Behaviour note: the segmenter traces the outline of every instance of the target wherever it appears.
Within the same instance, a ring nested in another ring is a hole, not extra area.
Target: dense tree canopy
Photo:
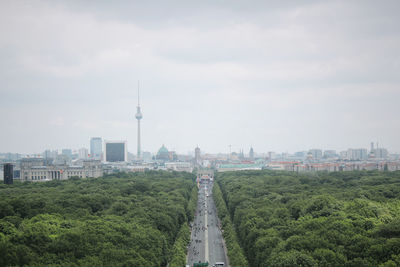
[[[400,266],[400,172],[353,172],[302,174],[267,171],[245,171],[219,174],[216,179],[220,187],[240,243],[251,266]]]
[[[197,195],[193,175],[186,173],[149,172],[144,174],[120,174],[94,179],[73,179],[66,181],[54,181],[42,183],[27,183],[8,186],[0,185],[0,266],[30,265],[73,266],[165,266],[172,256],[174,244],[179,232],[182,240],[188,237],[187,221],[192,219],[195,206],[190,200],[193,195]]]
[[[213,184],[213,196],[217,209],[218,216],[220,220],[223,231],[223,236],[227,247],[227,251],[229,259],[230,266],[235,267],[241,267],[249,265],[247,261],[242,248],[240,247],[237,236],[235,231],[231,220],[224,200],[218,184]]]

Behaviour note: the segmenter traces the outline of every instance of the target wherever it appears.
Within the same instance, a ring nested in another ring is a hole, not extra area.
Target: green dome
[[[159,149],[157,154],[159,155],[162,154],[169,153],[168,149],[163,145],[161,145],[163,146]]]
[[[156,156],[156,159],[159,160],[168,160],[169,158],[169,152],[167,148],[163,145],[159,150]]]

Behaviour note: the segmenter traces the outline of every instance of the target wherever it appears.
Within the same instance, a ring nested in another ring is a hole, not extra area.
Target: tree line
[[[383,267],[400,266],[400,172],[356,171],[352,172],[301,174],[272,171],[245,171],[217,174],[216,181],[219,186],[240,245],[250,266],[379,266]]]
[[[151,172],[131,174],[121,173],[94,179],[72,179],[65,181],[53,181],[41,183],[18,183],[10,186],[0,185],[0,266],[51,266],[165,266],[173,258],[177,258],[176,251],[182,252],[181,247],[188,235],[187,222],[192,220],[195,206],[190,199],[197,194],[193,175],[188,173]]]
[[[235,267],[241,267],[249,265],[242,249],[239,244],[238,239],[231,220],[224,200],[223,199],[221,191],[218,184],[213,184],[213,197],[216,205],[218,216],[220,220],[221,226],[223,230],[223,235],[227,248],[227,250],[230,266]]]

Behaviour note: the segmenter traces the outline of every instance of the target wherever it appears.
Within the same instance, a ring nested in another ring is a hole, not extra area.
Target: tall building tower
[[[200,164],[201,160],[201,155],[200,148],[197,146],[195,149],[195,160],[196,164]]]
[[[93,159],[100,160],[102,156],[103,148],[102,149],[103,144],[102,144],[103,142],[101,137],[92,137],[90,141],[90,157]]]
[[[4,172],[4,184],[13,184],[13,165],[9,163],[5,163],[3,168]]]
[[[254,151],[252,147],[251,147],[249,152],[249,156],[250,160],[254,160]]]
[[[138,101],[137,112],[135,116],[138,121],[138,125],[137,142],[137,158],[140,159],[141,157],[141,146],[140,129],[140,120],[141,120],[143,116],[141,112],[140,104],[139,93],[139,81],[138,84]]]

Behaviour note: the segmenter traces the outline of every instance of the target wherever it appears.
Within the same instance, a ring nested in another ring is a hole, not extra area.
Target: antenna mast
[[[138,79],[138,106],[140,106],[140,94],[139,96],[140,92],[140,82]]]
[[[140,83],[138,79],[138,101],[137,112],[135,116],[138,122],[137,121],[138,126],[137,139],[137,158],[140,159],[141,159],[141,146],[140,129],[140,120],[141,120],[143,116],[141,112],[140,103],[140,99],[139,95],[140,91]]]

